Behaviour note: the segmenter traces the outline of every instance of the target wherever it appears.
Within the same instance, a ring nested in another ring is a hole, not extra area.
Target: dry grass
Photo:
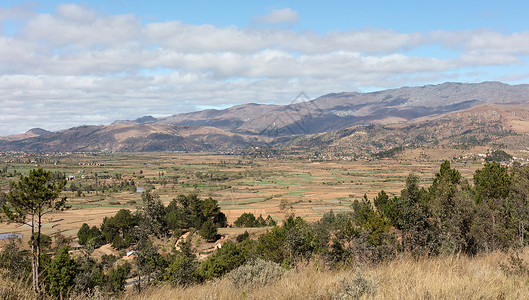
[[[30,285],[26,282],[22,280],[12,279],[10,278],[7,270],[0,269],[0,299],[9,300],[24,300],[35,299]]]
[[[166,286],[152,288],[141,295],[127,295],[127,299],[247,299],[355,299],[360,295],[359,299],[529,299],[529,283],[527,275],[507,274],[500,268],[500,263],[508,263],[509,254],[501,253],[490,253],[471,258],[453,256],[415,260],[410,258],[403,258],[373,267],[366,267],[362,270],[334,271],[320,271],[310,266],[288,272],[279,280],[266,286],[244,290],[235,288],[227,278],[185,288],[174,288]],[[529,248],[519,256],[529,262]]]

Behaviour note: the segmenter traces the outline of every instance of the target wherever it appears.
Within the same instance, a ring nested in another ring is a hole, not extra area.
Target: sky
[[[54,131],[82,125],[100,125],[149,115],[159,117],[205,109],[220,109],[246,103],[289,104],[302,92],[313,98],[336,92],[368,92],[405,86],[417,86],[447,82],[469,82],[500,81],[512,84],[529,83],[529,1],[451,1],[310,1],[168,1],[98,0],[69,2],[45,0],[30,2],[3,0],[0,4],[0,136],[22,133],[36,127]]]

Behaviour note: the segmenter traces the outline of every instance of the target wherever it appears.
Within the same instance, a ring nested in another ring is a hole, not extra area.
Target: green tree
[[[495,208],[496,202],[506,198],[509,194],[512,179],[508,172],[508,168],[496,162],[492,162],[484,165],[483,169],[476,170],[474,176],[474,180],[476,200],[478,204],[483,201],[486,201],[493,210]]]
[[[518,163],[513,165],[511,176],[512,176],[512,181],[509,199],[514,211],[514,217],[516,218],[518,225],[518,235],[521,248],[526,244],[526,237],[529,233],[527,229],[529,228],[529,165],[522,166]]]
[[[217,229],[215,225],[212,220],[206,220],[208,221],[204,222],[200,228],[199,233],[202,237],[208,241],[213,241],[215,238],[217,234]]]
[[[115,244],[114,247],[118,249],[126,247],[132,242],[134,227],[138,225],[138,219],[139,219],[136,215],[132,214],[130,210],[126,209],[122,209],[117,212],[115,216],[109,218],[105,217],[101,226],[101,231],[103,236],[106,241]]]
[[[166,221],[169,227],[174,230],[181,229],[186,229],[193,228],[200,229],[204,222],[211,219],[217,227],[227,227],[227,218],[220,210],[217,201],[210,198],[202,200],[195,194],[191,194],[189,195],[180,195],[176,198],[172,200],[166,209]]]
[[[89,256],[83,256],[76,259],[77,269],[77,273],[74,280],[73,295],[81,295],[93,292],[96,286],[103,287],[108,280],[103,272],[103,268],[102,264],[98,263],[92,258]]]
[[[435,222],[435,226],[438,226],[439,234],[439,251],[446,254],[464,252],[470,254],[474,251],[473,246],[473,241],[470,232],[474,216],[475,205],[472,196],[470,187],[466,181],[457,170],[451,168],[449,161],[445,160],[441,165],[440,170],[435,176],[432,184],[428,189],[431,199],[430,207],[432,214],[432,218]]]
[[[199,282],[200,278],[197,272],[198,264],[197,259],[193,256],[179,255],[164,271],[163,276],[165,281],[169,281],[176,286],[187,286]]]
[[[60,194],[67,181],[53,181],[51,172],[39,168],[31,170],[28,176],[21,175],[18,182],[14,183],[11,190],[7,195],[7,203],[2,206],[2,211],[10,222],[27,223],[29,218],[29,223],[31,227],[32,278],[33,278],[33,290],[35,294],[39,294],[39,280],[41,249],[41,239],[42,217],[47,214],[56,211],[66,209],[66,197],[60,198]]]
[[[59,251],[51,262],[51,263],[48,269],[48,273],[47,282],[49,293],[56,298],[64,298],[73,286],[75,282],[74,281],[76,275],[77,269],[76,263],[70,256],[68,252],[70,247],[64,245]]]
[[[121,293],[123,290],[128,276],[131,270],[131,266],[128,262],[113,268],[111,268],[108,273],[108,279],[106,287],[106,290],[116,295]]]
[[[288,251],[285,246],[286,242],[286,234],[287,232],[284,226],[280,227],[276,226],[268,232],[260,237],[259,236],[258,242],[256,248],[257,255],[265,260],[270,260],[280,264],[286,266],[290,265],[290,255]]]
[[[85,245],[88,241],[90,238],[90,228],[88,224],[84,223],[83,223],[77,233],[78,241],[80,245]]]
[[[137,243],[134,248],[136,252],[136,256],[134,259],[137,267],[138,281],[136,286],[139,292],[141,292],[142,276],[147,277],[147,284],[151,281],[152,274],[164,268],[166,264],[162,256],[158,253],[157,248],[152,242],[149,236],[150,228],[148,220],[144,218],[140,223],[139,227],[136,232],[136,237]]]
[[[236,268],[245,263],[249,255],[248,251],[249,249],[244,246],[252,242],[244,242],[240,244],[237,244],[231,241],[226,241],[222,246],[215,254],[209,257],[201,264],[197,271],[197,272],[202,279],[208,280],[219,277]]]
[[[52,245],[52,238],[49,236],[45,234],[41,233],[40,238],[40,246],[41,250],[50,250]],[[38,239],[37,238],[38,233],[34,233],[33,241],[34,240]],[[32,240],[31,239],[28,241],[28,245],[31,247]]]
[[[396,224],[398,229],[402,230],[402,245],[404,250],[416,255],[434,254],[434,250],[438,249],[437,241],[438,233],[437,228],[431,218],[431,213],[429,203],[430,198],[428,192],[423,188],[419,188],[419,177],[411,173],[406,180],[406,188],[401,191],[401,195],[396,204],[396,209],[398,212],[396,220]]]
[[[510,247],[512,239],[516,236],[517,226],[515,219],[512,218],[512,208],[508,201],[508,197],[511,189],[512,179],[508,172],[508,168],[496,162],[492,162],[484,165],[482,169],[476,170],[474,177],[475,200],[477,205],[476,216],[473,225],[473,234],[480,247],[489,250]]]
[[[381,190],[373,201],[375,206],[378,211],[384,211],[384,210],[387,205],[389,201],[389,197],[385,191],[383,190]]]
[[[290,216],[285,222],[283,226],[286,231],[285,238],[285,246],[289,253],[290,257],[291,263],[297,261],[303,262],[303,260],[308,260],[312,255],[314,250],[314,246],[313,242],[314,238],[313,232],[311,226],[304,220],[300,217],[296,217]]]
[[[236,219],[233,224],[237,227],[256,227],[256,219],[253,213],[244,213]]]
[[[31,269],[31,264],[28,258],[20,248],[21,240],[17,239],[9,239],[9,242],[5,245],[0,253],[0,268],[10,271],[8,273],[12,279],[26,279],[30,273]]]
[[[149,225],[149,229],[150,233],[159,236],[165,236],[167,233],[167,227],[165,215],[166,214],[166,210],[158,195],[154,194],[148,190],[142,193],[143,207],[143,216],[145,220]]]

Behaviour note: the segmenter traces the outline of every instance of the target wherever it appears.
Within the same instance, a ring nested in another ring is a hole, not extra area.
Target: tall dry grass
[[[139,295],[128,293],[125,297],[129,299],[152,299],[156,300],[179,299],[341,299],[507,299],[529,299],[529,273],[504,271],[499,264],[509,264],[509,254],[496,252],[473,257],[457,256],[416,259],[403,257],[387,263],[350,270],[319,270],[313,266],[307,266],[287,272],[277,281],[262,287],[239,289],[227,278],[185,288],[175,288],[168,286],[153,287]],[[529,248],[519,255],[529,263]]]
[[[8,270],[0,269],[0,299],[7,300],[27,300],[35,298],[30,284],[28,282],[21,279],[13,279],[8,275],[11,275]]]

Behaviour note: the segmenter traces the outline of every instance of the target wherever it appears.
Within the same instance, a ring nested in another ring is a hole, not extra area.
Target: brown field
[[[53,171],[59,171],[77,178],[68,184],[82,185],[95,184],[94,174],[99,175],[98,184],[117,184],[122,181],[116,178],[116,174],[127,180],[133,179],[138,187],[152,187],[166,205],[179,194],[197,193],[201,198],[211,197],[218,201],[230,224],[244,212],[251,212],[256,215],[271,216],[278,221],[291,213],[309,220],[319,219],[324,213],[332,210],[336,212],[350,210],[351,203],[356,199],[360,199],[366,194],[371,200],[383,189],[390,195],[398,195],[403,187],[408,174],[412,172],[419,176],[423,185],[428,185],[444,159],[452,159],[452,164],[470,181],[475,170],[481,167],[482,160],[474,158],[453,159],[479,153],[486,153],[487,147],[470,149],[421,148],[406,151],[393,159],[369,160],[314,160],[304,157],[276,158],[250,158],[234,155],[172,153],[128,154],[72,154],[53,157],[46,156],[47,161],[35,163],[37,156],[1,156],[1,161],[9,161],[3,165],[23,173],[38,166]],[[72,191],[63,194],[68,197],[71,208],[64,212],[49,214],[44,219],[43,233],[50,235],[59,232],[65,235],[74,236],[82,223],[99,226],[104,216],[112,216],[121,208],[136,210],[141,204],[141,194],[129,191],[99,192],[84,192],[80,198]],[[26,241],[29,237],[30,228],[26,225],[0,223],[0,233],[22,233]],[[4,178],[0,183],[1,188],[8,188],[8,182],[17,178]],[[177,175],[178,181],[172,180]]]

